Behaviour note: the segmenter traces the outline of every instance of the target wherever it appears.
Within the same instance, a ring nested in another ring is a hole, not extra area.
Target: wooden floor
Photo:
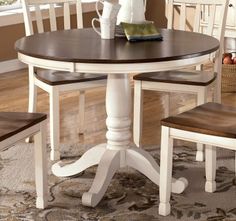
[[[85,118],[86,124],[85,134],[83,136],[79,136],[77,132],[78,121],[77,116],[79,98],[78,97],[78,92],[74,91],[69,93],[63,93],[60,97],[60,105],[61,141],[62,143],[77,144],[75,143],[84,144],[98,144],[105,141],[106,126],[105,123],[106,116],[105,107],[105,88],[92,90],[86,93],[86,114]],[[0,74],[0,111],[27,111],[28,101],[28,78],[27,69],[18,71]],[[160,135],[160,120],[163,116],[162,94],[155,92],[145,91],[144,96],[144,113],[143,136],[143,144],[147,146],[154,146],[159,145]],[[192,95],[175,94],[171,96],[171,113],[173,113],[194,107],[195,102],[195,97]],[[38,112],[42,112],[49,113],[49,99],[47,93],[39,89],[38,92]],[[232,93],[224,93],[222,96],[222,103],[227,104],[232,106],[236,106],[236,94]]]

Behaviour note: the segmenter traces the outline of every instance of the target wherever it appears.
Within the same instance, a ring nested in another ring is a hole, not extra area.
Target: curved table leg
[[[138,170],[152,180],[155,184],[159,185],[160,179],[159,170],[160,170],[158,165],[150,154],[142,149],[138,148],[130,148],[130,144],[131,134],[130,130],[131,122],[130,118],[131,108],[131,93],[128,75],[122,74],[112,74],[108,76],[106,99],[106,106],[107,116],[106,123],[108,130],[106,134],[107,142],[106,146],[104,145],[92,148],[85,153],[79,160],[72,164],[61,167],[59,163],[55,164],[52,169],[53,173],[58,176],[70,176],[78,173],[93,165],[98,164],[98,168],[92,186],[88,192],[83,194],[82,199],[82,203],[83,205],[95,207],[99,203],[108,187],[111,180],[117,169],[127,166],[130,166]],[[187,185],[187,181],[183,178],[177,180],[172,178],[172,192],[179,193],[183,192],[183,191]]]
[[[160,179],[160,170],[159,166],[151,155],[147,152],[142,149],[138,148],[131,148],[126,150],[126,161],[128,166],[130,166],[135,169],[142,173],[146,176],[152,181],[156,184],[159,185]],[[175,193],[182,193],[188,185],[188,181],[184,178],[180,178],[178,179],[172,178],[172,192]]]
[[[82,203],[83,205],[95,207],[100,201],[108,187],[112,178],[117,170],[118,169],[120,168],[120,151],[118,150],[106,150],[103,156],[102,157],[97,170],[95,178],[89,192],[84,193],[82,197]]]
[[[60,161],[56,163],[52,166],[52,171],[54,175],[61,177],[72,176],[77,174],[92,166],[97,165],[100,161],[100,160],[106,149],[106,144],[100,144],[90,149],[86,152],[75,162],[71,164],[66,165],[62,167],[60,166],[61,162]]]

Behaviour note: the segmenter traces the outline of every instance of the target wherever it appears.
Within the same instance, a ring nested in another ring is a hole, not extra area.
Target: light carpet
[[[18,220],[29,221],[34,220],[39,221],[43,220],[54,221],[78,221],[82,220],[95,221],[156,221],[161,220],[165,221],[182,220],[187,221],[198,220],[221,221],[236,220],[236,181],[234,171],[234,152],[218,151],[217,190],[215,193],[208,193],[204,192],[204,162],[195,162],[195,149],[186,146],[176,147],[174,150],[174,177],[184,176],[189,180],[189,187],[181,194],[172,194],[171,198],[172,212],[168,217],[163,217],[158,215],[159,191],[158,187],[140,173],[131,169],[119,171],[113,179],[105,195],[102,200],[96,208],[92,208],[86,207],[81,204],[81,197],[84,192],[89,190],[96,172],[96,167],[90,168],[78,176],[71,178],[57,178],[51,173],[49,164],[49,189],[50,195],[48,208],[44,210],[35,209],[34,163],[33,160],[33,144],[20,143],[0,153],[0,221]],[[62,154],[66,160],[76,160],[88,147],[79,148],[75,146],[62,145]],[[159,163],[159,151],[149,151]]]

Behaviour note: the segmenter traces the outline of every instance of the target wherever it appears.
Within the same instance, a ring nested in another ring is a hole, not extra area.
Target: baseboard
[[[11,59],[13,60],[9,60],[0,62],[0,74],[7,72],[14,71],[26,68],[27,66],[27,65],[21,62],[17,59]]]

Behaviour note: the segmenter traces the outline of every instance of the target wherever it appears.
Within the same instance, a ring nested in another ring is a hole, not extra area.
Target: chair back
[[[82,7],[81,0],[22,0],[22,3],[24,20],[26,36],[34,34],[33,23],[34,19],[36,21],[37,33],[41,33],[45,31],[45,23],[46,25],[45,19],[49,19],[50,27],[50,31],[56,31],[58,28],[58,23],[56,18],[58,13],[62,15],[64,19],[64,29],[71,29],[71,14],[76,14],[77,19],[77,28],[83,28]]]
[[[179,30],[190,30],[196,32],[203,33],[215,37],[222,43],[224,38],[226,19],[229,0],[167,0],[167,16],[168,22],[167,26],[170,30],[176,26],[176,17],[179,17],[177,26]]]

